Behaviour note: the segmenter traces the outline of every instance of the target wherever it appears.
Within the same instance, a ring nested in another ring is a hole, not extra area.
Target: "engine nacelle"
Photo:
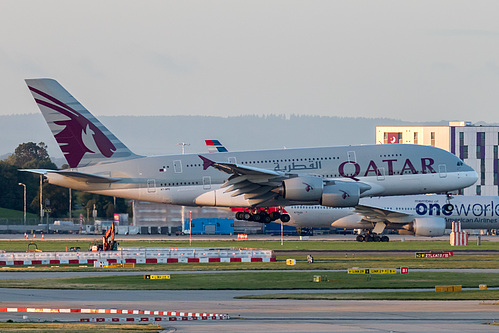
[[[446,227],[446,223],[444,218],[434,217],[430,217],[426,218],[415,218],[413,224],[413,228],[415,236],[422,236],[433,237],[440,236],[444,235],[445,227]]]
[[[287,200],[305,201],[319,201],[323,192],[324,184],[323,179],[319,177],[311,176],[302,176],[284,180],[282,186],[280,190],[280,194]]]
[[[323,193],[321,199],[321,205],[325,206],[334,207],[352,207],[358,205],[360,197],[360,187],[356,183],[350,182],[339,182],[333,185],[328,185],[324,187]]]

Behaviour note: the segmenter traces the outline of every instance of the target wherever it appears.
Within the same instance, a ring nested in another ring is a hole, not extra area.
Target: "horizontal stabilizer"
[[[32,172],[30,173],[40,174],[48,176],[50,174],[56,174],[73,179],[73,180],[78,181],[90,183],[113,183],[121,180],[120,178],[116,178],[103,176],[92,174],[73,171],[67,170],[60,170],[38,169],[22,169],[19,171]]]

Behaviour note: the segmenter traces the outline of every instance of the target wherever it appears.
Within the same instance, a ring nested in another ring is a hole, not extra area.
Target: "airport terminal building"
[[[459,122],[449,122],[449,126],[376,126],[376,144],[383,144],[399,143],[410,144],[416,144],[434,146],[451,152],[458,156],[467,164],[475,169],[479,176],[478,181],[473,185],[461,191],[461,194],[470,195],[482,195],[495,196],[499,195],[498,177],[499,169],[499,159],[498,155],[499,139],[499,126],[475,126],[469,122],[461,121]]]

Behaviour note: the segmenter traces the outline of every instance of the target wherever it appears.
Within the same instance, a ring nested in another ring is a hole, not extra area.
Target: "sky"
[[[207,115],[214,116],[284,114],[365,117],[385,117],[411,121],[463,120],[475,122],[497,122],[499,102],[499,1],[419,0],[298,1],[290,0],[167,1],[91,0],[79,1],[1,0],[0,8],[0,115],[33,113],[39,112],[24,83],[25,78],[46,77],[55,78],[95,115]]]

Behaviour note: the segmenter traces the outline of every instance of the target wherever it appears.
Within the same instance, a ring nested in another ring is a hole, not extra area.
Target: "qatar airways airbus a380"
[[[65,170],[25,170],[44,175],[49,183],[87,192],[138,200],[190,206],[247,207],[264,219],[270,217],[268,211],[255,208],[297,205],[320,205],[330,207],[349,207],[358,206],[360,197],[397,195],[453,191],[472,185],[477,179],[477,173],[452,153],[434,147],[396,144],[325,147],[197,154],[171,155],[147,157],[134,154],[68,92],[57,81],[50,79],[27,79],[26,83],[66,159],[70,168]],[[274,212],[272,219],[281,218],[282,212]],[[283,220],[289,220],[289,216],[282,215]]]

